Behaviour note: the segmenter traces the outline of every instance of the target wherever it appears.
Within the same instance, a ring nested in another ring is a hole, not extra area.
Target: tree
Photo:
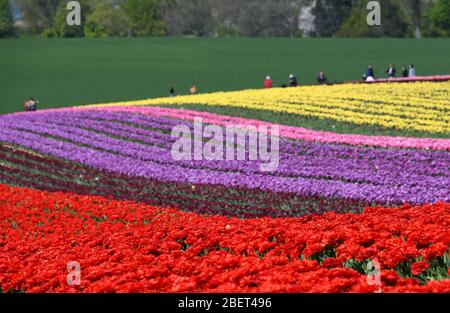
[[[130,22],[131,29],[134,35],[141,36],[160,36],[164,35],[164,25],[162,7],[162,1],[156,0],[128,0],[123,6],[124,10],[127,15]]]
[[[415,30],[415,37],[420,39],[421,35],[421,23],[422,5],[422,1],[420,0],[409,0],[407,1],[406,1],[409,7],[409,9],[411,13],[413,23]]]
[[[392,0],[384,0],[381,7],[381,26],[370,26],[367,22],[367,17],[369,12],[366,8],[369,0],[360,0],[354,4],[350,16],[343,24],[337,35],[343,37],[401,37],[410,36],[409,27],[404,14],[396,2]]]
[[[217,33],[226,35],[228,34],[254,37],[261,36],[287,37],[299,35],[299,29],[298,22],[301,6],[310,0],[249,0],[245,1],[231,0],[214,0],[213,13],[216,19]]]
[[[430,29],[427,34],[430,36],[438,37],[436,36],[443,37],[450,37],[450,1],[446,0],[437,0],[437,1],[431,11],[429,16],[430,22]]]
[[[54,22],[55,17],[60,6],[63,0],[13,0],[22,13],[23,14],[22,21],[24,24],[25,30],[30,34],[41,34],[44,30],[52,27]]]
[[[248,1],[243,4],[243,8],[240,15],[238,15],[237,20],[238,27],[240,35],[254,37],[263,36],[263,33],[267,33],[270,32],[270,27],[265,20],[267,20],[266,16],[267,12],[266,8],[265,3],[261,4],[256,1]]]
[[[217,35],[221,37],[228,36],[239,36],[238,17],[242,11],[241,6],[242,0],[213,0],[214,13],[216,20],[216,31]]]
[[[399,0],[400,4],[407,13],[409,19],[414,29],[414,34],[416,38],[422,38],[422,26],[423,14],[427,6],[427,5],[431,4],[432,0]]]
[[[0,38],[5,37],[14,36],[13,18],[11,12],[11,8],[9,4],[8,0],[0,0]]]
[[[340,29],[342,24],[350,15],[352,11],[352,0],[344,0],[340,1],[336,0],[317,0],[316,4],[312,10],[312,13],[315,17],[315,35],[321,37],[331,37],[335,35]]]
[[[297,1],[281,0],[270,0],[262,3],[259,1],[252,1],[250,5],[245,12],[248,14],[242,15],[240,24],[245,35],[272,37],[291,37],[299,34],[298,20],[300,13],[300,7]],[[251,30],[251,34],[245,34],[245,30]]]
[[[60,4],[57,10],[53,21],[53,25],[45,30],[44,35],[47,37],[60,37],[65,38],[84,37],[84,26],[86,23],[87,17],[90,15],[101,0],[78,0],[81,6],[81,26],[76,25],[72,26],[68,25],[67,20],[67,16],[69,12],[67,8],[67,3],[71,0],[63,0]]]
[[[215,29],[215,20],[213,14],[213,2],[210,0],[181,0],[170,3],[172,4],[166,6],[165,15],[165,19],[167,27],[166,30],[169,35],[191,35],[199,37],[214,35]]]
[[[84,27],[84,35],[87,37],[107,37],[126,36],[129,32],[129,24],[127,16],[120,6],[117,6],[105,0],[101,0],[95,7],[92,13],[87,18]]]

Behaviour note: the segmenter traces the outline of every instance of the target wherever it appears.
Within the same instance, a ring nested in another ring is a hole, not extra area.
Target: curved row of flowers
[[[387,128],[422,131],[433,133],[450,133],[449,102],[450,82],[425,82],[423,83],[397,84],[349,84],[329,86],[313,86],[285,89],[259,90],[248,90],[236,92],[227,92],[170,98],[152,99],[142,101],[102,104],[93,106],[158,105],[201,104],[215,106],[234,107],[296,114],[300,116],[313,117],[351,123],[359,125],[375,125]]]
[[[216,216],[203,216],[171,209],[162,209],[132,202],[116,201],[105,198],[64,193],[52,193],[0,185],[0,202],[3,208],[0,213],[0,290],[5,291],[48,292],[314,292],[450,292],[448,249],[450,245],[450,205],[441,203],[416,207],[406,206],[396,209],[375,208],[366,210],[363,214],[330,214],[300,218],[276,219],[266,218],[246,220]],[[67,264],[76,261],[80,266],[80,285],[69,285],[66,279],[68,275]],[[372,271],[371,263],[379,265],[381,271],[379,282],[370,275],[379,275]]]
[[[371,201],[379,203],[428,203],[438,201],[449,201],[450,171],[450,157],[449,152],[410,150],[390,150],[281,140],[279,149],[280,165],[275,173],[265,173],[260,171],[259,162],[249,161],[174,161],[171,154],[171,147],[175,140],[170,134],[172,127],[181,124],[193,128],[190,122],[164,118],[119,112],[89,111],[55,112],[45,114],[6,116],[0,118],[0,141],[19,145],[39,152],[97,168],[123,174],[165,181],[171,181],[195,184],[212,184],[266,190],[273,192],[287,192],[299,195],[333,197]]]
[[[278,126],[280,131],[279,135],[284,138],[313,142],[344,144],[375,147],[437,150],[450,151],[450,139],[438,138],[420,138],[393,136],[374,136],[355,134],[342,134],[324,131],[317,131],[300,127],[288,126],[252,119],[222,115],[213,113],[196,111],[185,109],[169,108],[165,108],[154,106],[104,106],[92,108],[80,107],[56,109],[42,110],[35,113],[40,114],[45,114],[59,112],[67,112],[93,110],[98,110],[106,112],[127,112],[135,114],[173,118],[189,121],[193,121],[197,118],[201,118],[205,124],[225,126],[230,125],[238,125],[242,128],[265,126],[270,130],[274,126]],[[17,113],[14,115],[23,115],[23,113]]]
[[[393,148],[401,148],[424,149],[450,151],[450,139],[422,138],[383,136],[373,136],[353,134],[341,134],[323,131],[317,131],[304,128],[281,125],[252,119],[233,117],[206,112],[201,112],[183,109],[165,108],[149,106],[150,107],[136,106],[116,106],[112,107],[102,107],[97,109],[108,112],[128,112],[132,113],[181,119],[183,120],[192,121],[198,118],[202,118],[204,123],[223,126],[232,125],[240,125],[244,130],[246,127],[265,126],[270,130],[275,125],[280,127],[280,137],[310,142],[333,143],[354,145]],[[80,108],[66,109],[67,111],[85,109],[81,106]]]
[[[361,212],[363,208],[372,206],[377,204],[372,202],[336,198],[332,197],[304,196],[287,193],[277,193],[255,189],[239,188],[208,184],[194,185],[188,183],[168,182],[125,175],[97,169],[61,159],[39,154],[34,151],[14,146],[0,144],[0,183],[51,191],[74,192],[80,194],[110,196],[118,200],[126,200],[164,207],[175,207],[182,210],[204,214],[229,216],[242,218],[269,217],[295,217],[313,214],[319,214],[330,211],[339,212]]]

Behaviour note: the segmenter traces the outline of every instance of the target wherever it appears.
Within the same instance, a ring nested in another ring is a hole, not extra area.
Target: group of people
[[[283,85],[280,87],[297,87],[298,85],[298,81],[297,77],[293,74],[290,74],[288,79],[288,84]],[[318,84],[326,84],[328,81],[324,71],[320,71],[318,75],[317,76],[317,80]],[[265,89],[269,89],[273,87],[273,82],[271,77],[267,76],[264,82],[264,87]]]
[[[170,88],[169,95],[171,97],[175,97],[177,95],[175,90],[175,86],[172,85]],[[197,94],[197,87],[195,84],[191,86],[189,92],[193,95]]]
[[[37,111],[37,107],[39,102],[32,97],[31,97],[24,101],[24,107],[25,111],[29,112],[33,111]],[[412,77],[416,77],[416,71],[414,65],[410,63],[409,67],[403,66],[402,71],[401,77],[405,78]],[[369,65],[365,73],[362,77],[363,81],[375,81],[375,74],[373,66]],[[289,74],[288,84],[282,85],[281,87],[298,87],[298,78],[293,74]],[[390,64],[385,72],[389,78],[395,78],[397,73],[396,67],[392,64]],[[321,70],[317,76],[317,84],[327,84],[328,80],[323,70]],[[273,87],[273,79],[268,75],[264,81],[264,88],[269,89]],[[176,95],[175,87],[171,85],[169,93],[170,97],[175,97]],[[197,87],[195,84],[190,87],[190,92],[192,95],[197,94]]]
[[[24,110],[27,112],[37,111],[37,107],[39,103],[39,102],[32,97],[31,97],[24,101]]]
[[[32,97],[31,97],[24,101],[24,108],[26,112],[37,111],[37,107],[39,102]],[[403,66],[402,70],[401,77],[406,78],[410,77],[411,78],[416,76],[416,71],[414,65],[410,63],[409,67]],[[362,77],[363,81],[375,81],[375,74],[373,66],[369,65],[365,73]],[[298,79],[294,74],[290,74],[289,77],[288,84],[282,85],[281,87],[298,87]],[[388,68],[385,71],[389,78],[395,78],[397,74],[396,68],[393,64],[389,64]],[[317,76],[317,84],[327,84],[328,80],[323,70],[321,70]],[[268,75],[264,81],[264,89],[271,89],[273,86],[273,79]],[[176,95],[175,87],[171,85],[169,93],[170,97],[175,97]],[[197,87],[195,84],[190,87],[190,92],[192,95],[197,94]]]
[[[411,64],[407,67],[408,66],[403,66],[402,69],[401,77],[406,78],[411,78],[416,77],[416,72],[415,68],[413,64]],[[376,79],[373,66],[369,65],[367,69],[365,74],[362,77],[363,81],[369,81],[367,82],[374,81]],[[395,66],[393,64],[389,64],[388,68],[386,69],[384,73],[388,74],[388,78],[395,78],[397,74],[397,70]]]
[[[406,78],[411,78],[416,77],[416,71],[414,65],[410,64],[409,66],[403,66],[402,68],[401,77]],[[365,73],[362,77],[364,81],[375,81],[376,78],[373,66],[369,65]],[[389,64],[389,65],[385,72],[389,78],[395,78],[397,74],[397,69],[393,64]],[[318,84],[327,84],[328,82],[327,76],[322,69],[317,76],[316,80]],[[291,74],[289,77],[289,81],[288,85],[283,85],[280,87],[298,87],[298,81],[295,75]],[[273,87],[273,82],[270,76],[267,76],[264,82],[264,88],[269,89]]]
[[[410,64],[409,66],[403,66],[402,68],[401,77],[406,78],[410,77],[411,78],[416,76],[416,71],[414,65]],[[362,77],[363,81],[371,82],[376,80],[375,72],[373,66],[369,64],[365,74]],[[299,86],[297,77],[293,74],[290,74],[288,78],[288,83],[280,86],[284,88],[287,87],[295,87]],[[324,71],[322,69],[316,77],[317,83],[321,85],[328,84],[328,79]],[[397,74],[397,69],[393,64],[389,64],[389,65],[385,72],[389,78],[395,78]],[[265,79],[263,85],[265,89],[270,89],[274,87],[273,79],[268,75]],[[190,90],[191,95],[197,94],[197,86],[193,84]],[[175,87],[171,86],[169,95],[172,97],[176,96]]]
[[[297,77],[293,74],[290,74],[288,80],[288,84],[283,85],[282,87],[297,87],[298,85],[298,81]],[[267,89],[271,89],[273,86],[273,81],[271,77],[269,76],[267,76],[264,82],[264,88]]]

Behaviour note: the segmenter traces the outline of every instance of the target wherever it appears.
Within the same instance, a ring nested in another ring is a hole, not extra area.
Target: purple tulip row
[[[351,158],[353,163],[358,162],[379,162],[383,160],[399,164],[404,164],[405,160],[412,164],[423,165],[424,161],[430,163],[426,168],[435,168],[439,169],[448,164],[450,156],[447,152],[434,152],[414,150],[392,150],[368,148],[361,148],[349,146],[299,142],[285,139],[280,147],[280,151],[290,154],[300,154],[327,162],[328,160],[321,158],[346,159]],[[119,124],[116,120],[127,120],[128,122],[139,123],[134,119],[142,119],[142,117],[132,114],[123,113],[113,115],[110,113],[103,114],[98,112],[85,112],[71,115],[68,113],[61,113],[45,118],[24,120],[24,121],[58,124],[73,125],[77,122],[85,127],[89,123],[97,122],[96,124],[104,127],[100,130],[105,130],[105,128],[116,129],[123,132],[128,135],[133,134],[141,135],[141,137],[135,139],[140,140],[146,136],[152,138],[146,138],[146,140],[153,140],[153,137],[164,139],[171,145],[174,140],[167,134]],[[169,128],[157,128],[154,123],[152,129],[164,130],[167,131],[180,124],[192,127],[192,123],[175,120],[170,120],[163,118],[164,123],[170,122]],[[110,119],[103,120],[104,116],[109,116]],[[110,134],[117,135],[122,135],[116,132]],[[370,164],[379,167],[381,164]],[[421,172],[421,167],[415,169]],[[102,119],[101,122],[95,119]]]
[[[352,159],[340,160],[327,160],[321,162],[304,156],[282,155],[282,162],[275,176],[318,178],[339,179],[347,181],[364,182],[382,185],[391,184],[395,186],[399,184],[400,178],[404,177],[405,181],[402,185],[410,186],[415,185],[426,187],[433,183],[434,188],[445,187],[448,182],[442,177],[432,177],[421,174],[414,175],[408,172],[399,172],[394,177],[391,173],[399,168],[392,165],[390,169],[374,171],[369,167],[361,166],[349,171],[342,171],[342,168],[356,167]],[[74,142],[113,152],[118,154],[122,154],[145,161],[156,162],[160,164],[172,165],[174,162],[169,152],[170,145],[158,146],[152,144],[148,145],[125,141],[72,126],[66,126],[63,120],[61,124],[51,125],[37,123],[33,124],[23,122],[20,127],[12,126],[14,128],[46,134]],[[248,161],[226,162],[206,162],[182,161],[177,164],[182,167],[195,169],[200,168],[216,171],[226,171],[239,172],[247,174],[258,174],[257,163]],[[94,123],[87,122],[79,126],[98,130]],[[144,141],[152,136],[139,138]],[[390,166],[389,161],[384,166]],[[361,165],[365,165],[363,161]]]
[[[236,187],[256,188],[278,192],[291,192],[304,195],[314,195],[339,197],[389,203],[396,202],[427,203],[440,200],[449,201],[450,171],[450,153],[409,150],[391,150],[296,142],[288,140],[280,140],[280,166],[277,172],[269,174],[259,172],[259,162],[241,161],[224,162],[192,161],[175,162],[171,157],[170,148],[174,140],[170,135],[159,131],[170,131],[174,125],[187,125],[191,124],[165,118],[158,118],[122,113],[97,112],[58,113],[0,118],[0,141],[13,143],[75,162],[114,172],[169,181],[217,184]],[[126,124],[139,125],[147,129],[133,127]],[[118,136],[126,140],[111,137]]]
[[[284,151],[289,154],[294,153],[296,154],[301,153],[316,158],[326,157],[339,158],[352,158],[354,163],[360,160],[365,162],[376,161],[382,159],[402,164],[406,158],[409,163],[414,162],[422,165],[425,162],[429,162],[431,166],[441,167],[447,165],[450,157],[447,152],[434,152],[415,150],[393,150],[369,148],[361,148],[343,145],[334,145],[315,143],[310,143],[288,140],[284,140],[280,147],[281,151]],[[192,123],[184,121],[166,118],[153,117],[127,113],[105,112],[96,110],[97,111],[54,112],[38,115],[9,116],[13,118],[12,122],[16,123],[19,121],[40,122],[52,124],[59,122],[63,122],[69,125],[77,120],[83,123],[86,123],[92,120],[100,122],[107,127],[114,127],[121,126],[124,132],[140,132],[141,135],[156,136],[154,131],[147,132],[143,129],[124,125],[120,123],[129,123],[138,125],[143,128],[156,129],[163,131],[170,132],[174,126],[183,125],[192,128]],[[164,137],[164,133],[160,138],[168,138],[168,142],[173,142],[169,134]]]
[[[324,176],[330,176],[331,172],[336,169],[341,173],[343,168],[358,171],[362,169],[367,169],[383,176],[383,183],[396,169],[400,169],[393,181],[398,182],[403,177],[407,180],[405,183],[418,184],[429,184],[426,178],[433,174],[433,183],[438,184],[446,174],[445,166],[449,164],[449,153],[410,151],[396,151],[369,149],[357,150],[353,147],[343,146],[338,146],[342,151],[331,145],[320,145],[320,150],[315,153],[314,146],[310,147],[287,140],[283,140],[280,150],[284,161],[280,168],[279,174],[293,175],[293,170],[316,168],[319,166],[328,172],[320,174]],[[149,145],[155,145],[161,148],[170,149],[174,141],[169,134],[122,125],[112,122],[101,122],[95,120],[61,117],[52,126],[54,130],[53,135],[60,135],[60,130],[64,129],[68,133],[76,132],[76,136],[88,136],[86,144],[90,144],[90,141],[102,141],[111,139],[98,136],[94,139],[88,131],[81,132],[78,128],[89,129],[105,133],[114,136],[126,137],[131,140],[137,140]],[[226,165],[216,169],[240,171],[244,162],[234,163],[230,162]],[[364,181],[371,180],[365,173],[352,173],[355,177],[347,177],[343,179],[358,179]],[[44,131],[49,125],[35,122],[31,127],[38,131]],[[407,165],[412,169],[407,172],[402,171]],[[69,129],[66,125],[70,125],[78,129]],[[297,167],[291,167],[292,163],[296,163]],[[413,173],[415,181],[410,180]],[[139,151],[144,147],[138,146]],[[105,149],[109,147],[101,146]],[[397,155],[391,155],[396,152]]]

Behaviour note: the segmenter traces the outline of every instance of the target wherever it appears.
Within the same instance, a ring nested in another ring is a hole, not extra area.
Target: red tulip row
[[[54,193],[0,185],[0,287],[2,291],[49,292],[376,292],[450,292],[448,252],[450,244],[450,204],[440,203],[416,207],[406,206],[391,209],[371,208],[360,214],[328,213],[324,215],[299,218],[262,218],[246,220],[220,216],[204,216],[172,209],[162,209],[132,202],[118,201],[106,198],[65,193]],[[80,265],[80,271],[73,272],[70,261]],[[380,264],[381,272],[374,271],[370,263]],[[79,283],[74,284],[70,277],[79,277]]]

